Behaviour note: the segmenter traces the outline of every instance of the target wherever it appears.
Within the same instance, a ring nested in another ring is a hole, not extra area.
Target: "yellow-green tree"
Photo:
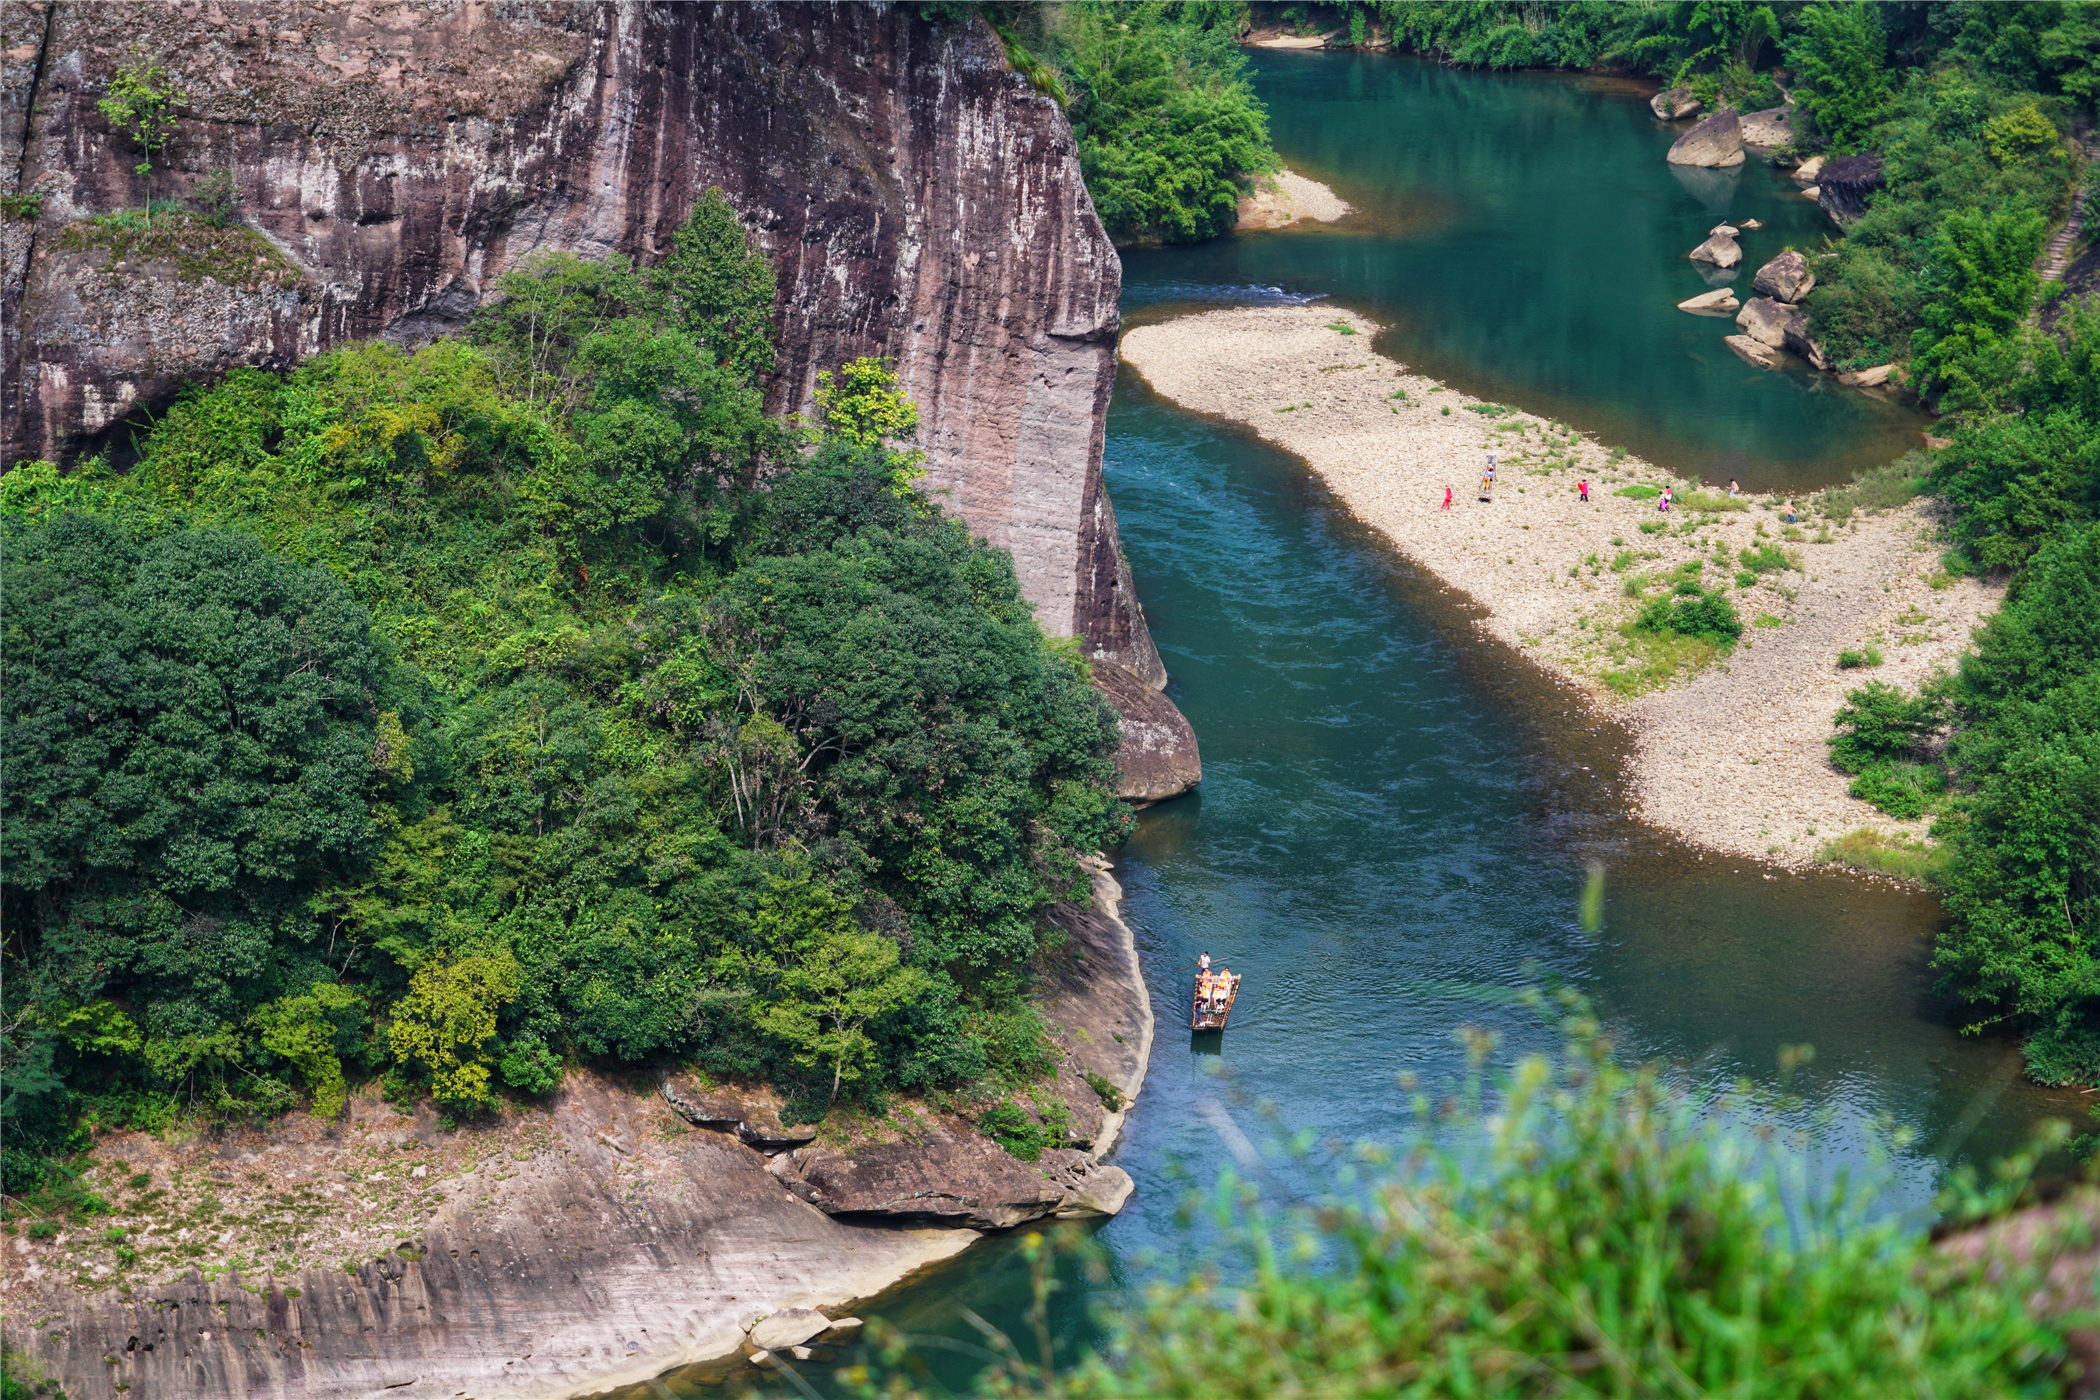
[[[753,980],[769,988],[770,998],[753,1017],[758,1027],[787,1045],[795,1063],[806,1068],[830,1067],[834,1071],[829,1102],[835,1102],[842,1085],[859,1079],[876,1058],[876,1046],[865,1029],[872,1020],[925,994],[931,986],[926,972],[901,964],[896,943],[858,924],[848,901],[827,887],[808,879],[780,879],[760,903],[753,923],[761,949],[752,959]]]
[[[155,155],[163,149],[175,123],[174,107],[187,96],[158,60],[136,55],[111,79],[108,96],[98,101],[99,110],[112,127],[130,137],[140,148],[143,155],[134,172],[147,175],[147,221],[150,226],[152,198],[151,171]]]
[[[814,398],[823,435],[863,448],[887,450],[894,490],[904,492],[923,474],[923,452],[913,448],[901,451],[888,447],[891,442],[908,438],[918,430],[919,421],[915,403],[898,388],[899,380],[886,361],[876,357],[862,357],[843,364],[837,373],[820,371]]]
[[[363,994],[334,983],[314,982],[311,994],[280,997],[258,1008],[248,1019],[263,1049],[292,1063],[305,1079],[312,1096],[311,1110],[317,1118],[330,1118],[342,1109],[348,1095],[341,1062],[336,1050],[338,1028],[334,1016],[363,1010]]]
[[[432,1075],[433,1095],[442,1102],[466,1108],[487,1101],[492,1058],[486,1047],[495,1034],[498,1010],[518,996],[518,965],[510,951],[503,951],[430,961],[415,974],[406,995],[395,1006],[389,1040],[397,1062],[422,1064]]]

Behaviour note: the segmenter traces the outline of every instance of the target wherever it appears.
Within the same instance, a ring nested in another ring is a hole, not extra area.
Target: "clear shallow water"
[[[1387,325],[1375,348],[1468,392],[1560,418],[1673,470],[1762,490],[1823,486],[1918,446],[1926,417],[1902,403],[1843,388],[1801,366],[1776,374],[1747,366],[1721,342],[1733,319],[1680,313],[1674,304],[1709,287],[1687,255],[1718,221],[1763,220],[1742,236],[1745,261],[1731,281],[1745,299],[1754,269],[1786,247],[1819,248],[1831,226],[1815,205],[1755,157],[1730,172],[1668,168],[1662,156],[1681,129],[1653,121],[1643,91],[1617,79],[1538,73],[1484,74],[1391,55],[1258,50],[1252,57],[1277,146],[1293,169],[1327,183],[1362,212],[1337,225],[1223,239],[1191,249],[1134,250],[1125,254],[1126,308],[1159,301],[1166,286],[1256,284],[1324,294]]]
[[[1147,1084],[1114,1157],[1138,1182],[1125,1214],[1098,1227],[1060,1227],[1103,1246],[1098,1263],[1061,1262],[1052,1330],[1063,1348],[1092,1347],[1124,1291],[1183,1271],[1207,1250],[1184,1205],[1251,1146],[1263,1190],[1279,1199],[1326,1189],[1322,1172],[1293,1166],[1277,1144],[1300,1130],[1319,1140],[1393,1140],[1413,1122],[1399,1072],[1437,1086],[1461,1073],[1460,1025],[1486,1025],[1503,1035],[1501,1058],[1554,1041],[1510,995],[1557,980],[1589,994],[1629,1056],[1674,1060],[1689,1080],[1719,1088],[1744,1077],[1773,1088],[1780,1045],[1813,1044],[1816,1060],[1790,1083],[1800,1102],[1759,1115],[1805,1140],[1819,1173],[1849,1165],[1889,1181],[1888,1209],[1920,1213],[1950,1162],[1984,1162],[2021,1143],[2042,1116],[2082,1116],[2088,1099],[2026,1086],[2010,1045],[1956,1037],[1926,965],[1937,908],[1931,900],[1842,876],[1775,878],[1683,847],[1621,816],[1618,741],[1509,651],[1477,642],[1452,597],[1399,562],[1331,501],[1298,463],[1238,431],[1173,409],[1126,371],[1109,410],[1107,473],[1152,629],[1203,746],[1206,778],[1199,792],[1147,811],[1118,865],[1160,1027]],[[959,1310],[969,1307],[1025,1344],[1028,1276],[1017,1235],[989,1240],[868,1312],[957,1347],[982,1344]],[[1132,306],[1246,301],[1307,291],[1280,272],[1210,267],[1240,245],[1329,237],[1283,233],[1129,261]],[[1191,965],[1206,948],[1248,978],[1228,1033],[1201,1044],[1183,1030]],[[1604,927],[1589,935],[1575,918],[1584,860],[1608,867]],[[1476,78],[1495,103],[1518,104],[1529,82],[1549,107],[1565,99],[1562,79]],[[925,1351],[934,1377],[962,1388],[982,1361],[961,1350]],[[1909,1130],[1911,1144],[1878,1157],[1867,1141],[1876,1123]],[[1832,453],[1867,453],[1871,420],[1830,438]],[[1297,99],[1270,95],[1292,161]],[[672,1392],[698,1394],[697,1376],[672,1377]],[[819,1367],[807,1373],[822,1394],[836,1389]],[[1343,285],[1335,300],[1367,305]]]

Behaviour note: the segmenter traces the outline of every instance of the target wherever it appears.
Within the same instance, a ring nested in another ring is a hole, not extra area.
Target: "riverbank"
[[[451,1130],[426,1103],[405,1114],[367,1089],[334,1121],[303,1114],[199,1135],[108,1132],[96,1137],[85,1179],[115,1210],[36,1240],[26,1230],[6,1242],[5,1337],[76,1400],[124,1395],[212,1400],[296,1393],[311,1400],[385,1393],[403,1399],[587,1396],[696,1363],[743,1369],[755,1320],[808,1308],[804,1342],[835,1320],[1002,1226],[1040,1217],[1114,1214],[1131,1194],[1129,1176],[1103,1162],[1146,1075],[1153,1019],[1116,881],[1097,863],[1090,904],[1061,906],[1052,916],[1067,938],[1044,968],[1036,1003],[1060,1052],[1057,1076],[1040,1087],[1037,1105],[1063,1104],[1063,1137],[1029,1164],[1008,1155],[951,1110],[899,1101],[882,1121],[836,1115],[819,1129],[782,1126],[774,1098],[686,1075],[623,1081],[576,1069],[546,1106]]]
[[[1924,501],[1852,518],[1842,529],[1788,529],[1778,499],[1762,498],[1738,510],[1681,508],[1664,518],[1650,492],[1692,484],[1554,422],[1461,394],[1370,351],[1371,320],[1331,307],[1266,307],[1205,313],[1126,332],[1120,353],[1159,393],[1186,409],[1236,421],[1306,462],[1357,516],[1442,582],[1480,605],[1480,628],[1586,693],[1596,718],[1623,726],[1633,742],[1629,806],[1646,821],[1721,852],[1798,869],[1814,864],[1827,841],[1862,827],[1905,841],[1924,840],[1925,822],[1895,822],[1846,792],[1850,779],[1829,766],[1823,742],[1845,694],[1871,677],[1910,688],[1953,663],[2001,590],[1939,574],[1934,522]],[[1747,626],[1733,654],[1664,680],[1655,656],[1619,630],[1642,605],[1626,584],[1639,579],[1652,599],[1695,564],[1706,586],[1724,585]],[[1735,583],[1744,549],[1785,559],[1745,589]],[[1840,669],[1839,652],[1874,647],[1886,658],[1878,669]],[[1487,453],[1498,456],[1500,479],[1491,504],[1476,498]],[[1586,476],[1593,489],[1585,506],[1574,488]]]

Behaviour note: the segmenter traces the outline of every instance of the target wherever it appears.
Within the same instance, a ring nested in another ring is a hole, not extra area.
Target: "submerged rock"
[[[1817,283],[1803,256],[1799,251],[1788,250],[1775,257],[1758,269],[1753,278],[1752,287],[1755,292],[1788,303],[1797,303],[1803,300]]]
[[[1687,255],[1691,260],[1709,263],[1721,268],[1733,268],[1739,265],[1742,259],[1740,246],[1734,239],[1722,234],[1714,234]]]
[[[1681,87],[1664,90],[1651,97],[1649,104],[1653,113],[1659,120],[1674,121],[1692,116],[1703,110],[1703,105],[1692,93],[1690,89]]]
[[[1744,159],[1740,118],[1733,108],[1725,108],[1698,123],[1679,137],[1666,154],[1666,159],[1670,164],[1712,168],[1740,165]]]

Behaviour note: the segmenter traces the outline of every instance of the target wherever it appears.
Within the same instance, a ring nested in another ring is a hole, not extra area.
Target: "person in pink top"
[[[1579,496],[1582,503],[1587,503],[1589,499],[1589,484],[1586,479],[1579,480],[1578,485]]]
[[[1447,510],[1451,508],[1453,503],[1453,487],[1447,483],[1445,494],[1441,508]]]

